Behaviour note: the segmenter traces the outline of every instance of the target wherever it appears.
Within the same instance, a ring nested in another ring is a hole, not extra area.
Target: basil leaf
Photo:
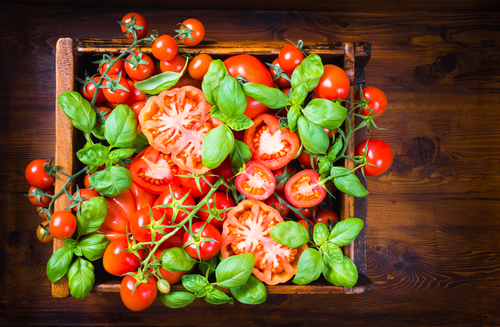
[[[93,128],[96,123],[96,114],[89,101],[88,101],[81,96],[79,92],[73,91],[65,91],[59,95],[58,100],[59,105],[65,114],[71,121],[74,127],[82,131],[89,136]]]
[[[357,197],[359,198],[367,196],[369,193],[366,189],[361,183],[359,179],[355,174],[345,167],[333,166],[331,170],[331,175],[333,176],[343,174],[350,172],[348,175],[333,178],[334,183],[337,188],[342,192],[351,196]]]
[[[117,149],[112,151],[108,154],[108,158],[109,160],[111,165],[113,165],[121,162],[125,159],[130,157],[131,156],[135,153],[135,149],[131,148],[132,149]]]
[[[307,248],[302,254],[299,259],[297,268],[297,272],[292,282],[299,285],[303,285],[308,284],[313,281],[318,279],[324,269],[324,264],[322,256],[320,252],[312,248]]]
[[[81,241],[80,241],[79,245],[82,251],[84,256],[90,261],[94,261],[103,257],[105,251],[110,242],[105,235],[99,234],[94,234],[86,237]]]
[[[248,117],[245,115],[240,115],[240,116],[233,118],[228,119],[227,123],[231,129],[238,131],[240,131],[245,130],[249,128],[253,125],[253,121]]]
[[[81,299],[86,297],[91,290],[95,281],[94,267],[90,262],[80,257],[71,265],[68,271],[68,284],[70,291],[70,293],[73,297]]]
[[[235,140],[235,145],[233,149],[230,154],[230,159],[231,167],[232,171],[236,174],[239,170],[239,169],[252,160],[252,154],[248,146],[244,142],[237,140]]]
[[[271,228],[270,235],[274,241],[287,246],[291,248],[297,248],[306,244],[309,240],[309,234],[306,228],[302,225],[296,222],[292,221],[285,221],[277,224]]]
[[[313,233],[314,243],[317,245],[321,245],[328,240],[329,237],[329,233],[328,228],[324,223],[320,222],[314,226]]]
[[[247,99],[243,90],[241,86],[237,81],[237,80],[229,75],[226,75],[218,88],[217,93],[218,98],[217,103],[220,110],[226,117],[230,118],[237,117],[243,114],[247,105]]]
[[[64,238],[63,243],[70,249],[75,249],[79,242],[73,239],[69,238],[65,239]]]
[[[336,286],[351,287],[355,286],[358,278],[358,272],[356,267],[352,261],[348,257],[344,256],[342,263],[333,263],[329,261],[324,260],[325,266],[323,273],[325,279],[332,284]]]
[[[206,294],[205,298],[208,303],[216,305],[227,303],[234,304],[234,299],[225,294],[224,292],[218,289],[214,288],[211,291]]]
[[[245,304],[256,305],[261,304],[265,302],[267,297],[267,291],[264,283],[254,276],[252,274],[247,281],[243,284],[239,286],[234,288],[230,288],[231,294],[240,302]]]
[[[204,136],[202,144],[202,164],[209,169],[213,169],[218,167],[230,153],[234,147],[235,141],[234,136],[231,130],[225,125],[220,126],[211,130]]]
[[[307,86],[307,84],[301,84],[296,87],[298,88],[293,89],[289,99],[291,104],[294,105],[302,105],[308,93]]]
[[[127,168],[119,166],[112,166],[101,171],[96,172],[90,176],[90,183],[96,190],[100,192],[104,195],[110,197],[114,197],[130,188],[132,184],[132,178],[130,172]]]
[[[265,106],[272,109],[278,109],[290,105],[288,98],[280,89],[257,83],[246,83],[242,85],[246,95],[254,99]]]
[[[244,253],[246,254],[235,255],[227,258],[221,261],[216,269],[216,276],[217,284],[222,287],[229,288],[237,287],[243,284],[247,281],[251,274],[253,270],[255,262],[255,257],[253,253]]]
[[[111,112],[106,120],[104,134],[107,140],[112,147],[125,148],[133,147],[132,146],[137,135],[137,122],[135,116],[135,114],[129,106],[121,104],[111,111]]]
[[[355,218],[348,218],[337,223],[330,233],[329,238],[329,242],[333,243],[339,246],[344,246],[350,244],[358,235],[362,229],[364,225],[363,219]]]
[[[152,95],[156,95],[164,91],[169,89],[177,83],[182,76],[188,64],[188,60],[187,59],[185,65],[181,72],[175,72],[167,71],[153,76],[145,80],[137,82],[134,85],[138,90],[146,94]]]
[[[287,115],[288,125],[291,132],[296,132],[298,127],[298,120],[302,115],[301,113],[302,107],[298,105],[293,105],[289,110]]]
[[[205,288],[210,285],[207,279],[204,277],[200,275],[194,274],[187,274],[189,275],[184,275],[182,278],[182,283],[183,285],[187,290],[196,294],[198,294],[206,292]]]
[[[196,260],[189,256],[185,250],[181,248],[176,247],[170,248],[163,251],[161,255],[162,267],[167,270],[171,272],[185,271],[189,271],[196,264]]]
[[[323,74],[324,70],[321,58],[318,54],[312,53],[305,58],[296,68],[292,74],[291,81],[291,85],[293,89],[297,88],[302,84],[306,85],[307,92],[312,91],[318,84],[320,79]]]
[[[166,306],[170,308],[181,308],[185,307],[190,304],[196,299],[195,295],[192,294],[188,292],[170,292],[165,294],[163,293],[158,292],[157,298]]]
[[[105,135],[104,137],[105,125],[97,125],[97,124],[93,127],[92,132],[92,133],[97,139],[102,140],[106,140]]]
[[[103,165],[106,161],[109,152],[108,148],[99,143],[91,145],[90,143],[86,143],[84,148],[80,149],[76,154],[79,160],[83,163],[89,166],[98,166]]]
[[[335,263],[341,263],[343,260],[343,256],[344,258],[342,251],[339,246],[336,245],[332,243],[326,242],[321,245],[320,249],[324,255],[324,258],[329,261]]]
[[[51,256],[47,264],[46,271],[47,276],[51,283],[55,283],[56,282],[67,273],[70,263],[73,257],[73,250],[68,247],[63,247],[54,252]]]
[[[218,262],[218,258],[217,256],[209,260],[201,260],[198,265],[198,269],[204,277],[205,276],[210,277],[215,271]]]
[[[306,150],[312,154],[325,154],[328,149],[329,143],[329,139],[326,133],[322,127],[318,126],[311,122],[306,118],[301,115],[298,119],[298,131],[300,139],[302,143]]]
[[[324,156],[320,156],[317,162],[318,168],[319,169],[318,172],[320,174],[321,178],[325,178],[330,173],[332,165],[332,163],[329,158],[330,157]]]
[[[343,140],[341,136],[339,135],[332,146],[329,149],[327,154],[329,159],[333,162],[337,161],[336,160],[337,155],[339,154],[342,149],[343,145]]]
[[[77,214],[77,229],[79,235],[85,235],[97,231],[105,220],[107,213],[107,203],[104,197],[93,197],[83,202],[80,209]]]
[[[229,118],[222,113],[217,105],[213,105],[211,108],[210,112],[210,116],[214,118],[218,119],[224,123],[228,124],[227,123],[229,120]]]
[[[217,92],[218,88],[222,81],[228,73],[226,67],[220,59],[211,61],[209,68],[203,79],[202,86],[202,90],[205,95],[207,102],[213,105],[216,105],[218,101]]]
[[[339,128],[342,124],[346,118],[347,113],[347,109],[338,102],[319,98],[310,101],[302,112],[311,122],[321,127],[326,128],[332,130]]]

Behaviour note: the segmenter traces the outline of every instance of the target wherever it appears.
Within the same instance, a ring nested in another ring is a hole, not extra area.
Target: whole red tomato
[[[209,68],[210,64],[213,60],[213,59],[210,55],[206,54],[199,54],[191,61],[189,62],[188,66],[188,70],[189,74],[193,79],[202,81],[204,77]]]
[[[152,230],[147,226],[152,224],[151,215],[155,223],[161,219],[163,215],[161,211],[155,208],[146,207],[139,210],[133,214],[130,218],[130,230],[135,238],[140,242],[152,242]],[[158,230],[156,230],[155,237],[155,241],[159,241],[163,236]],[[164,228],[160,229],[166,234],[170,233],[173,229]],[[168,225],[168,223],[164,220],[160,225]]]
[[[93,98],[95,93],[95,85],[91,82],[90,81],[81,86],[81,93],[84,98],[89,101],[92,101]],[[98,95],[97,95],[95,103],[100,103],[106,100],[102,91],[102,89],[98,89]],[[100,81],[100,76],[95,76],[91,78],[96,84]]]
[[[36,159],[28,164],[25,171],[25,177],[28,183],[32,186],[36,188],[42,189],[46,189],[53,185],[55,178],[54,176],[48,176],[46,171],[44,167],[48,162],[42,159]]]
[[[328,100],[342,99],[346,99],[349,93],[350,89],[350,81],[348,76],[346,72],[341,68],[335,65],[328,64],[324,66],[324,72],[319,81],[318,86],[314,90],[316,95],[320,98],[324,98]]]
[[[182,202],[182,206],[194,206],[195,204],[193,197],[189,194],[187,190],[179,186],[175,186],[171,185],[169,189],[160,194],[157,200],[157,205],[162,205],[172,203],[173,199],[180,200],[186,196],[185,200]],[[166,222],[170,223],[175,213],[173,208],[168,207],[166,208],[157,208],[166,214]],[[176,217],[173,224],[177,224],[183,221],[188,215],[186,212],[179,210],[178,209]],[[190,212],[194,209],[188,208],[184,208],[189,212]]]
[[[140,311],[145,309],[149,307],[154,301],[158,292],[157,284],[157,280],[155,276],[150,275],[147,279],[141,282],[136,286],[138,280],[135,276],[126,275],[123,279],[121,283],[120,291],[120,295],[123,302],[127,308],[133,311]]]
[[[93,197],[99,196],[99,192],[98,194],[95,190],[83,188],[81,189],[79,189],[80,197],[84,198],[85,200],[82,201],[81,204],[83,203],[87,200]],[[76,197],[78,196],[78,191],[74,193],[73,196]],[[73,207],[73,210],[78,211],[78,209],[77,207]]]
[[[234,174],[232,170],[229,158],[226,158],[219,166],[213,170],[213,173],[224,178],[224,182],[228,185],[230,185],[231,181],[230,181],[234,176]],[[220,191],[225,192],[227,191],[227,187],[223,184],[221,184],[218,189]]]
[[[312,231],[312,229],[316,223],[313,221],[309,220],[305,221],[305,219],[299,219],[297,222],[304,226],[308,231]],[[309,222],[311,226],[311,230],[308,226],[307,222]]]
[[[107,73],[109,75],[117,75],[121,73],[124,78],[125,74],[124,62],[122,59],[118,59],[111,67]],[[106,72],[107,68],[108,70],[109,63],[105,62],[102,62],[99,66],[99,74],[102,75]],[[118,56],[113,56],[112,55],[111,60],[115,60]]]
[[[364,108],[358,109],[358,113],[362,115],[367,116],[371,114],[374,116],[378,116],[382,114],[385,110],[387,105],[387,98],[384,92],[377,88],[368,86],[363,88],[362,89],[365,100],[369,100],[368,105],[367,103],[368,108]],[[361,100],[360,90],[355,95],[355,100]],[[369,108],[372,109],[373,113],[370,113],[370,111]]]
[[[153,55],[156,59],[165,61],[169,61],[175,58],[177,54],[178,50],[178,46],[174,38],[169,35],[164,34],[158,37],[154,42],[152,46],[152,51]]]
[[[183,35],[182,31],[185,31],[184,26],[192,32],[187,33],[191,36],[190,37],[182,35],[179,38],[184,45],[190,46],[194,46],[199,44],[203,39],[205,35],[205,29],[203,24],[198,20],[194,18],[189,18],[183,22],[179,30]]]
[[[188,243],[193,242],[184,248],[189,255],[194,258],[200,260],[208,260],[218,255],[221,248],[222,241],[222,237],[220,232],[216,227],[209,223],[201,222],[197,222],[191,225],[192,231],[195,235],[195,239],[186,231],[183,237],[183,242],[185,246],[187,242]],[[213,239],[216,241],[207,241],[202,239]],[[197,247],[199,247],[199,255],[198,257]]]
[[[141,29],[137,29],[136,32],[137,39],[139,39],[143,38],[147,35],[148,31],[148,25],[146,20],[144,16],[136,12],[129,12],[131,13],[127,13],[122,19],[121,22],[128,24],[130,24],[133,15],[134,17],[134,22],[136,26],[140,26],[143,28]],[[133,39],[133,35],[130,31],[130,33],[126,33],[125,36],[130,39]],[[127,27],[122,25],[121,24],[121,29],[124,34],[127,30]]]
[[[271,66],[269,69],[269,73],[270,72],[275,84],[280,88],[282,88],[289,87],[291,83],[290,80],[288,80],[281,76],[279,78],[273,79],[275,78],[276,74],[276,72]],[[272,64],[281,68],[278,59],[275,59],[272,63]],[[289,74],[287,73],[288,78],[291,79],[291,74]]]
[[[323,224],[328,225],[329,222],[338,222],[339,220],[338,214],[333,210],[331,209],[320,209],[316,214],[314,221],[316,223],[322,222]]]
[[[116,276],[120,276],[126,273],[136,271],[139,267],[141,262],[145,256],[144,250],[140,249],[137,252],[141,258],[139,258],[132,252],[128,252],[131,250],[129,245],[127,241],[127,237],[123,236],[115,239],[108,245],[103,256],[103,265],[105,270],[109,273]],[[132,241],[129,242],[132,244]]]
[[[385,172],[391,165],[393,161],[393,152],[391,148],[385,141],[378,139],[370,139],[361,142],[356,146],[355,151],[355,156],[362,156],[365,152],[365,147],[367,153],[366,157],[367,163],[373,164],[377,166],[365,165],[362,169],[366,176],[374,176],[379,175]],[[367,142],[368,146],[366,147]]]
[[[140,63],[137,65],[131,62],[125,62],[125,68],[127,75],[135,81],[141,81],[146,79],[154,75],[155,71],[155,65],[151,57],[143,53],[142,53],[141,57],[141,61],[144,61],[148,63]],[[129,55],[126,60],[131,60],[133,56]],[[134,54],[139,55],[139,52]]]
[[[208,210],[209,206],[212,210],[216,209],[217,210],[225,210],[234,206],[234,202],[232,198],[227,194],[223,192],[214,192],[208,200],[208,206],[204,204],[198,212],[197,214],[199,218],[203,221],[207,221],[211,215],[209,213],[201,210]],[[227,215],[227,211],[219,213],[218,217],[211,218],[210,223],[217,227],[221,227],[225,220]],[[221,220],[217,219],[221,217]]]
[[[36,235],[38,239],[41,243],[48,244],[53,242],[53,236],[49,234],[45,235],[45,229],[42,227],[48,224],[46,221],[43,221],[42,223],[38,225],[36,231]]]
[[[68,238],[72,236],[76,230],[77,226],[77,220],[75,216],[69,211],[65,210],[61,210],[53,213],[50,219],[49,226],[49,231],[52,236],[59,239],[64,239]]]
[[[119,80],[117,75],[108,75],[112,80],[117,82],[117,84],[122,85],[123,89],[117,87],[117,86],[109,88],[103,88],[104,95],[109,102],[117,104],[125,103],[128,99],[130,95],[129,86],[127,80],[121,75]],[[103,83],[104,87],[109,84],[113,85],[115,82],[111,82],[106,78]]]
[[[185,58],[179,55],[176,55],[173,60],[167,61],[160,61],[159,64],[161,72],[165,72],[168,71],[180,73],[184,67],[186,62]],[[185,71],[184,71],[183,75],[187,72]]]
[[[33,205],[41,207],[46,208],[49,206],[52,199],[51,197],[43,195],[38,199],[37,200],[37,196],[30,196],[29,199],[30,201]],[[46,193],[50,195],[54,195],[54,189],[53,185],[48,188],[43,190]],[[34,187],[30,187],[29,192],[30,195],[34,190]]]
[[[280,206],[280,201],[273,193],[266,201],[265,199],[265,204],[272,207],[278,211],[282,217],[286,217],[288,214],[290,210],[288,206],[284,203],[288,203],[285,196],[280,194],[281,201],[282,201],[281,205]]]
[[[287,73],[292,74],[295,69],[302,61],[305,57],[301,50],[294,45],[290,44],[282,48],[279,53],[278,59],[281,69]]]
[[[190,193],[190,195],[197,199],[208,193],[215,181],[215,177],[212,175],[212,171],[208,171],[205,175],[198,177],[200,178],[188,177],[180,177],[183,188]],[[199,182],[199,188],[198,186]],[[198,179],[198,183],[197,182]]]

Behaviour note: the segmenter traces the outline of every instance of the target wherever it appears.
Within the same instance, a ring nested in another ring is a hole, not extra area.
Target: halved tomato
[[[240,193],[251,199],[260,200],[264,200],[270,197],[274,192],[276,185],[275,179],[273,174],[261,161],[250,161],[245,167],[245,171],[239,174],[236,178],[236,187]]]
[[[201,151],[203,138],[213,127],[209,121],[211,105],[207,102],[204,94],[200,89],[190,86],[163,91],[157,96],[150,97],[145,106],[141,111],[139,117],[142,132],[154,148],[164,153],[170,154],[173,161],[182,169],[199,174],[205,173],[209,170],[202,165]]]
[[[307,245],[294,249],[289,248],[274,241],[269,234],[271,228],[275,225],[284,221],[278,211],[271,207],[259,201],[251,200],[246,199],[237,206],[228,212],[228,217],[223,225],[222,244],[221,253],[224,258],[243,253],[254,253],[256,259],[253,274],[260,280],[269,285],[274,285],[288,281],[296,274],[298,261],[303,251],[308,247]]]
[[[253,156],[253,160],[259,160],[271,170],[275,170],[283,167],[293,159],[297,153],[300,147],[299,139],[296,133],[292,133],[287,129],[280,129],[279,124],[279,120],[276,116],[269,114],[261,114],[253,120],[254,124],[250,128],[245,131],[244,142],[248,145]]]
[[[318,174],[315,170],[307,169],[299,172],[292,177],[287,183],[285,187],[285,195],[288,201],[293,205],[300,208],[303,207],[311,207],[320,203],[326,197],[326,190],[320,183]]]

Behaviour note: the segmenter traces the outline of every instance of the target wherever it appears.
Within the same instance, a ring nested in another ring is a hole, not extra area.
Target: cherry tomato
[[[132,110],[133,111],[134,111],[137,124],[137,130],[138,134],[143,132],[142,131],[141,124],[140,125],[139,115],[142,109],[145,105],[145,101],[138,101],[140,102],[136,102],[129,105]]]
[[[179,55],[176,55],[173,60],[167,61],[160,61],[159,64],[161,72],[165,72],[168,71],[180,73],[184,67],[186,62],[185,58]],[[183,75],[187,72],[185,71],[184,71]]]
[[[197,222],[192,225],[192,232],[196,235],[195,242],[184,247],[187,253],[192,257],[199,260],[208,260],[218,255],[221,248],[222,241],[222,237],[220,232],[216,227],[209,223],[201,222]],[[187,231],[183,237],[183,241],[184,245],[194,239]],[[202,240],[205,238],[213,239],[216,241],[208,241]],[[198,256],[197,247],[199,247],[199,254]]]
[[[210,55],[206,54],[199,54],[191,61],[189,62],[188,67],[188,71],[190,76],[194,79],[202,81],[213,59]]]
[[[48,217],[46,212],[42,211],[43,212],[38,213],[38,216],[42,218],[43,219],[47,220]],[[37,206],[36,208],[36,212],[38,212],[43,208],[38,206]]]
[[[234,174],[232,170],[229,158],[226,158],[219,166],[213,170],[213,173],[219,176],[223,176],[224,180],[224,182],[228,185],[230,185],[231,181],[230,181],[234,176]],[[227,187],[223,184],[221,184],[218,189],[220,191],[225,192],[227,191]]]
[[[295,209],[299,210],[300,215],[297,213],[293,212],[296,217],[299,218],[303,218],[310,219],[314,216],[318,209],[318,207],[317,206],[313,207],[307,207],[299,208],[294,206]],[[303,217],[299,216],[302,215]]]
[[[77,224],[77,220],[75,216],[69,211],[65,210],[57,211],[51,216],[49,226],[49,231],[52,236],[59,239],[64,239],[68,238],[72,236],[76,230]]]
[[[89,101],[92,101],[93,98],[95,93],[95,85],[91,82],[89,82],[81,86],[81,93],[84,98]],[[98,95],[97,95],[95,103],[100,103],[106,100],[102,91],[102,89],[98,89]],[[100,81],[100,76],[95,76],[91,78],[96,84]]]
[[[157,205],[161,205],[171,203],[173,202],[173,198],[179,200],[186,196],[186,199],[182,202],[182,206],[194,206],[195,202],[192,196],[188,192],[187,190],[181,187],[171,185],[170,189],[168,189],[159,195]],[[158,208],[166,214],[166,222],[170,223],[174,215],[174,210],[171,208]],[[173,224],[177,224],[184,220],[188,215],[186,212],[179,210]],[[194,209],[188,208],[184,208],[189,212],[190,212]]]
[[[178,46],[174,38],[169,35],[164,34],[160,36],[156,39],[152,45],[152,52],[154,57],[159,60],[168,61],[172,60],[176,57],[178,50]]]
[[[391,165],[393,161],[393,152],[391,148],[385,141],[378,139],[370,139],[361,142],[356,146],[355,151],[355,156],[362,156],[365,152],[366,143],[368,143],[366,159],[368,163],[376,165],[377,166],[373,166],[365,165],[362,169],[366,176],[376,176],[381,174],[385,172]]]
[[[136,26],[141,26],[144,28],[136,30],[136,35],[137,39],[141,39],[145,37],[147,35],[148,31],[148,25],[146,20],[143,15],[140,14],[136,12],[130,12],[125,15],[121,20],[123,23],[130,24],[132,16],[133,14],[134,18],[134,21]],[[131,32],[124,35],[129,39],[133,39],[133,35]],[[121,25],[121,29],[123,33],[125,33],[127,29],[125,26]]]
[[[141,258],[137,257],[133,252],[127,252],[131,250],[129,245],[127,241],[127,237],[123,236],[116,239],[111,242],[106,249],[103,256],[103,265],[105,270],[109,273],[116,276],[120,276],[126,273],[136,271],[139,267],[141,262],[145,257],[145,253],[143,249],[136,250]],[[129,242],[132,244],[132,241]]]
[[[99,195],[95,190],[83,188],[81,189],[79,189],[80,197],[85,198],[85,200],[80,203],[82,204],[87,200],[93,197],[99,196]],[[76,197],[78,196],[78,191],[74,193],[73,196]],[[73,207],[74,212],[75,211],[79,211],[77,207]]]
[[[329,100],[342,99],[346,99],[349,93],[350,89],[350,81],[348,76],[346,72],[341,68],[335,65],[328,64],[324,66],[324,72],[320,79],[318,86],[314,90],[316,95],[320,98],[324,98]]]
[[[212,195],[208,200],[208,207],[205,203],[197,213],[198,217],[203,221],[207,221],[211,215],[209,213],[201,210],[208,210],[209,207],[212,210],[216,209],[219,210],[225,210],[234,206],[234,201],[230,196],[225,193],[216,191]],[[217,227],[221,227],[223,224],[227,216],[227,210],[218,214],[210,220],[211,224]]]
[[[288,206],[284,203],[288,203],[286,200],[285,196],[280,196],[282,202],[280,206],[280,201],[274,194],[269,197],[269,198],[265,200],[265,204],[272,207],[278,211],[282,217],[286,217],[288,214],[290,210]]]
[[[155,276],[150,275],[146,281],[139,283],[136,287],[137,280],[134,276],[126,275],[123,279],[121,283],[120,291],[120,295],[123,302],[127,308],[133,311],[140,311],[145,309],[149,307],[154,301],[158,292],[157,284],[157,280]]]
[[[275,177],[276,184],[277,186],[275,190],[276,191],[280,192],[284,191],[286,182],[290,179],[292,175],[295,170],[295,168],[292,164],[288,163],[286,166],[272,171],[272,172]],[[277,185],[281,183],[283,184],[278,187],[279,186]],[[285,167],[286,169],[286,176],[285,173]]]
[[[127,75],[135,81],[141,81],[146,79],[154,75],[155,71],[155,65],[151,57],[146,54],[142,53],[141,61],[147,62],[147,64],[138,64],[135,68],[133,63],[129,62],[125,62],[125,68]],[[127,59],[132,59],[132,55],[128,55]],[[137,51],[136,55],[140,55]]]
[[[120,58],[119,60],[112,65],[110,69],[107,73],[108,76],[122,74],[122,77],[124,77],[126,73],[124,65],[124,61]],[[109,65],[110,64],[106,62],[99,64],[99,74],[102,75],[105,73]],[[118,56],[113,56],[112,55],[111,60],[115,60]],[[104,79],[103,82],[105,81]]]
[[[294,175],[286,184],[285,189],[285,194],[288,201],[293,205],[299,207],[311,207],[320,203],[326,197],[326,190],[319,182],[319,175],[315,170],[307,169],[308,170],[303,170]]]
[[[43,195],[45,196],[41,196],[39,200],[38,200],[36,196],[30,196],[29,199],[30,201],[33,205],[41,207],[46,208],[49,206],[52,199],[51,197],[47,196]],[[48,188],[43,190],[46,193],[50,195],[54,195],[54,187],[53,185]],[[30,187],[29,192],[29,194],[33,192],[34,191],[34,187]]]
[[[372,115],[377,116],[381,115],[385,111],[387,104],[387,98],[384,92],[377,88],[368,86],[363,88],[362,89],[365,100],[369,100],[368,105],[367,103],[368,108],[363,108],[357,111],[362,115],[367,116],[371,114],[369,108],[373,110]],[[355,100],[361,100],[360,90],[355,95]]]
[[[126,78],[126,79],[128,83],[128,88],[130,93],[129,98],[128,98],[126,103],[130,106],[135,103],[140,102],[145,102],[147,99],[146,94],[140,91],[135,87],[135,81],[129,78]]]
[[[307,230],[311,231],[311,230],[308,226],[307,221],[306,223],[305,219],[299,219],[297,222],[304,226]],[[310,220],[306,220],[311,224],[311,228],[313,228],[315,224],[315,222]]]
[[[144,207],[133,214],[130,218],[130,230],[135,238],[140,242],[152,242],[152,232],[150,228],[143,228],[144,226],[152,224],[151,217],[152,215],[154,222],[158,222],[162,218],[163,214],[159,209],[154,208]],[[158,230],[156,230],[155,235],[155,241],[159,241],[164,235]],[[174,230],[167,228],[160,229],[167,234]],[[160,225],[168,225],[168,221],[164,220]]]
[[[179,38],[183,44],[187,45],[188,46],[195,46],[199,44],[203,39],[205,35],[205,29],[203,24],[198,20],[194,18],[191,18],[184,21],[179,29],[179,30],[183,31],[184,30],[184,26],[186,26],[188,30],[191,30],[190,35],[194,40],[191,40],[189,37],[185,36],[180,36]]]
[[[42,226],[46,226],[48,224],[47,221],[43,221],[42,223],[38,225],[36,231],[36,235],[39,241],[45,244],[48,244],[53,242],[53,236],[49,234],[45,235],[45,229],[42,228]]]
[[[318,168],[317,163],[318,158],[316,155],[312,156],[312,155],[307,153],[304,151],[302,151],[300,155],[297,157],[298,161],[304,166],[309,169],[316,169]],[[311,164],[311,158],[313,158],[313,162]],[[314,168],[313,166],[314,164]]]
[[[334,210],[330,209],[320,209],[316,214],[314,221],[315,223],[319,223],[320,222],[326,225],[330,222],[338,222],[339,218],[337,214]]]
[[[276,75],[276,73],[274,69],[270,67],[269,69],[269,73],[270,72],[275,84],[280,88],[282,88],[289,87],[291,83],[290,82],[290,81],[281,76],[280,78],[274,79]],[[276,58],[272,63],[274,65],[280,67],[278,58],[277,60]],[[287,73],[288,78],[291,79],[291,74],[289,74]]]
[[[262,201],[270,197],[275,190],[276,184],[274,176],[270,170],[260,161],[251,161],[246,165],[245,170],[236,177],[236,186],[237,190],[248,198]]]
[[[282,48],[279,53],[278,59],[281,69],[287,73],[292,74],[295,69],[302,61],[305,57],[301,50],[294,45],[290,44]]]
[[[129,85],[126,79],[122,75],[118,82],[121,86],[127,90],[120,89],[116,88],[115,90],[108,88],[103,88],[104,95],[109,102],[118,104],[125,103],[128,99],[130,95]],[[115,81],[118,79],[118,75],[109,75],[109,77]],[[107,85],[111,83],[107,79],[106,78],[102,85]]]
[[[85,188],[89,188],[91,187],[90,180],[90,175],[92,174],[85,174],[83,182]]]
[[[199,178],[180,177],[181,182],[182,186],[185,190],[189,191],[191,196],[195,198],[199,198],[206,194],[210,191],[211,187],[214,184],[215,178],[210,170],[204,175],[199,177]],[[200,188],[198,188],[197,179],[198,179]]]
[[[40,159],[36,159],[28,164],[25,171],[25,177],[28,183],[32,186],[36,188],[42,189],[46,189],[53,185],[55,178],[54,176],[48,176],[43,165],[47,164],[47,161]]]

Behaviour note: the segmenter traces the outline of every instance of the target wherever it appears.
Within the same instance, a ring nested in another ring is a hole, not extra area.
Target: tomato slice
[[[202,139],[213,127],[209,121],[211,105],[207,102],[203,93],[200,89],[192,86],[184,86],[180,88],[172,89],[162,92],[157,96],[150,97],[139,115],[142,131],[152,146],[163,153],[170,154],[172,159],[179,167],[192,173],[202,174],[209,170],[202,165],[201,152]]]
[[[260,200],[264,200],[270,197],[274,192],[276,185],[275,179],[273,174],[261,161],[251,161],[246,165],[245,170],[236,177],[236,187],[240,193],[251,199]]]
[[[271,170],[275,170],[283,167],[293,159],[297,153],[300,147],[299,139],[296,133],[292,133],[289,129],[279,129],[279,120],[276,116],[269,114],[262,114],[253,119],[254,123],[250,128],[245,131],[244,142],[248,145],[253,156],[253,160],[260,160],[265,166]]]
[[[307,249],[307,245],[294,249],[289,248],[274,241],[269,234],[271,228],[280,222],[284,221],[278,211],[271,207],[259,201],[251,200],[246,199],[237,206],[228,212],[228,217],[223,225],[222,244],[221,253],[224,258],[243,253],[254,253],[256,259],[253,274],[260,280],[269,285],[274,285],[285,282],[292,278],[295,274],[300,256],[305,249]]]
[[[319,182],[319,175],[315,170],[307,169],[299,172],[290,179],[285,186],[285,195],[288,201],[293,205],[300,208],[303,207],[311,207],[320,203],[326,197],[326,190]]]
[[[154,194],[160,194],[168,189],[170,184],[178,186],[181,184],[181,179],[175,175],[183,173],[177,164],[173,162],[170,155],[161,152],[151,146],[149,146],[137,155],[131,163],[130,170],[132,176],[133,182],[147,192]]]

